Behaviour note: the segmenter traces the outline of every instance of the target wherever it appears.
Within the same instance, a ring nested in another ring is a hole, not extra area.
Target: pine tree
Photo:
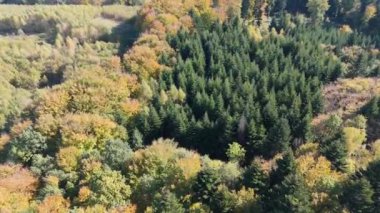
[[[186,211],[185,210],[183,206],[179,201],[176,196],[176,195],[168,191],[163,191],[165,192],[160,193],[155,196],[153,200],[152,205],[153,212],[157,212],[174,213],[183,213]]]
[[[262,125],[256,125],[256,123],[253,119],[249,124],[248,126],[248,130],[249,138],[248,144],[249,150],[248,148],[249,153],[254,154],[262,154],[264,150],[264,143],[266,135],[266,131],[264,126]]]
[[[217,191],[217,188],[220,182],[219,176],[214,169],[208,169],[202,171],[198,174],[195,182],[192,188],[192,189],[194,193],[194,197],[196,201],[200,201],[205,204],[211,204],[214,200],[214,196]]]
[[[278,119],[278,113],[276,103],[275,95],[272,92],[269,98],[269,99],[269,100],[263,109],[263,115],[264,123],[267,128],[274,126]]]
[[[342,201],[348,208],[351,212],[355,212],[370,213],[374,211],[374,202],[372,199],[374,192],[370,183],[367,179],[363,178],[358,179],[360,180],[351,180],[348,184],[344,190],[343,196],[342,197]]]
[[[253,188],[254,190],[260,194],[264,193],[268,189],[269,183],[269,177],[262,171],[261,167],[258,163],[254,161],[246,170],[243,175],[243,185],[249,188]]]
[[[335,168],[341,171],[345,171],[346,170],[347,160],[348,151],[346,146],[342,138],[336,138],[338,139],[331,140],[324,142],[321,146],[321,154],[322,154],[329,160],[330,160]]]
[[[373,199],[375,206],[374,210],[375,209],[379,209],[380,207],[380,165],[380,160],[376,160],[372,162],[371,162],[368,167],[365,173],[365,174],[367,178],[370,182],[374,191]]]
[[[311,193],[309,192],[301,175],[295,174],[291,174],[286,176],[281,183],[276,185],[270,190],[268,199],[265,204],[265,208],[264,208],[266,212],[283,212],[306,213],[313,213],[312,204]]]
[[[379,96],[376,96],[363,108],[363,112],[368,116],[375,117],[373,118],[378,118],[380,114],[379,103]]]
[[[133,133],[131,139],[131,146],[134,150],[139,149],[143,147],[143,136],[140,131],[136,128],[133,131]]]
[[[280,159],[276,161],[277,164],[277,168],[270,174],[270,182],[272,186],[276,184],[278,184],[282,182],[284,178],[285,177],[295,172],[296,168],[296,164],[293,152],[289,149],[284,155],[283,158]]]
[[[272,156],[277,153],[286,150],[290,145],[291,135],[291,131],[287,119],[282,118],[277,121],[277,122],[269,131],[266,139],[265,144],[267,151],[266,150],[267,155]]]

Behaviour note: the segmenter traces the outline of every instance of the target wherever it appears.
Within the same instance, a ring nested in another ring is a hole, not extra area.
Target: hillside
[[[68,1],[30,1],[6,0],[0,6],[0,212],[152,212],[156,213],[235,212],[321,212],[378,212],[380,196],[380,88],[378,84],[380,72],[380,0],[186,0]]]

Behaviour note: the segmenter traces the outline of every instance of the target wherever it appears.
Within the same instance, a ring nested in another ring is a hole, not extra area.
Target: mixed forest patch
[[[380,87],[377,82],[380,71],[380,1],[372,0],[200,0],[55,1],[5,0],[0,8],[0,212],[184,212],[378,212],[380,195]]]

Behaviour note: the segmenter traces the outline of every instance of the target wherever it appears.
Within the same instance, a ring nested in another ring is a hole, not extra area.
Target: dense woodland
[[[380,72],[380,0],[148,0],[98,1],[2,0],[0,8],[0,212],[145,212],[164,213],[251,212],[300,213],[314,212],[377,213],[380,208],[380,87],[378,83]]]

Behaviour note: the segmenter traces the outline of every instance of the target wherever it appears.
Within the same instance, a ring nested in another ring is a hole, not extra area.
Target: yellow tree
[[[377,9],[376,5],[375,5],[372,4],[367,6],[363,15],[362,20],[365,25],[367,25],[370,20],[375,17],[377,13]]]
[[[308,0],[307,7],[311,15],[311,17],[314,23],[319,23],[323,21],[324,17],[325,14],[330,7],[329,2],[328,0]]]

